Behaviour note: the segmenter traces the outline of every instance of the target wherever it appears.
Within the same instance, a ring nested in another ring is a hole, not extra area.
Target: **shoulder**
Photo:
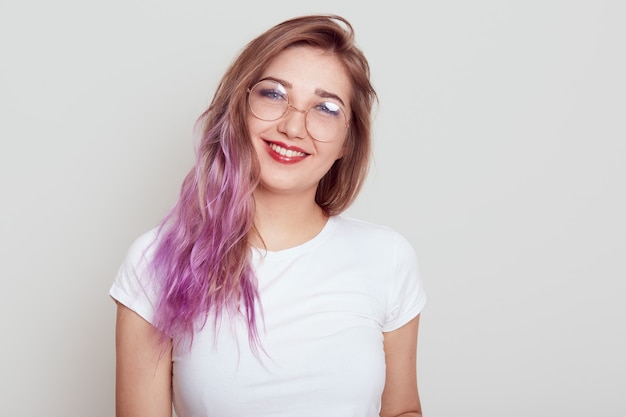
[[[366,256],[370,256],[376,259],[383,259],[390,265],[408,262],[412,263],[417,262],[416,255],[414,248],[408,239],[402,234],[396,230],[388,226],[369,222],[357,219],[340,216],[337,216],[332,219],[336,223],[334,236],[336,247],[341,244],[341,252],[345,253],[349,248],[353,248]]]
[[[155,228],[144,233],[139,236],[130,244],[125,257],[118,270],[109,292],[112,298],[134,311],[146,320],[152,323],[155,303],[157,296],[156,282],[152,279],[152,275],[150,271],[150,265],[153,255],[155,247],[155,243],[158,236],[158,229]]]
[[[139,261],[144,260],[150,257],[154,251],[159,233],[159,228],[156,227],[143,233],[134,239],[130,245],[127,252],[126,259],[128,261]]]
[[[381,245],[406,246],[411,246],[408,240],[398,231],[388,226],[380,224],[373,223],[358,219],[340,216],[337,216],[333,218],[337,225],[337,231],[339,235],[355,240],[364,240],[370,243],[376,243]]]
[[[157,245],[158,235],[158,228],[153,228],[137,236],[129,245],[122,263],[120,267],[120,272],[142,271],[151,263]]]
[[[387,226],[349,217],[341,216],[335,216],[330,219],[335,222],[339,230],[346,231],[363,235],[386,235],[395,234],[398,232]]]
[[[158,227],[145,232],[137,237],[130,245],[123,261],[119,268],[115,283],[116,284],[127,287],[145,286],[152,281],[152,275],[150,267],[153,259],[157,244],[158,236]]]

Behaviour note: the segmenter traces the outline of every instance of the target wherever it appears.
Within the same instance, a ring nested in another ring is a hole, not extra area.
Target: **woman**
[[[369,79],[369,64],[354,42],[352,26],[340,16],[305,16],[280,23],[249,43],[226,72],[207,111],[199,118],[203,131],[196,164],[183,183],[178,203],[160,226],[140,237],[131,247],[110,291],[118,306],[116,339],[117,359],[117,416],[171,416],[172,400],[178,416],[422,416],[416,380],[416,351],[419,314],[425,302],[414,251],[405,239],[388,228],[341,217],[362,186],[369,162],[371,109],[376,97]]]

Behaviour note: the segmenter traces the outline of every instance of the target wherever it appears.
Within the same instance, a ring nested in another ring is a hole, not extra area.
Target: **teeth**
[[[273,143],[269,145],[272,150],[278,153],[283,156],[288,157],[302,156],[306,156],[306,154],[305,153],[291,150],[288,150]]]

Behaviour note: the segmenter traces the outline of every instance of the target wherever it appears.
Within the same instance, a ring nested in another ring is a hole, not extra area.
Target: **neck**
[[[289,248],[302,244],[316,236],[323,228],[327,221],[327,217],[311,196],[278,195],[259,189],[255,192],[255,218],[254,223],[256,231],[250,238],[250,242],[253,246],[275,251]]]

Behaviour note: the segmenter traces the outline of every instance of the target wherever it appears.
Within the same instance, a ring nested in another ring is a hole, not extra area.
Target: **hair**
[[[168,338],[191,336],[205,324],[211,313],[215,322],[225,313],[243,314],[247,322],[249,341],[253,348],[259,345],[255,304],[258,297],[257,282],[251,263],[248,238],[254,231],[254,204],[253,193],[260,180],[260,167],[250,139],[247,122],[247,90],[257,82],[270,62],[285,49],[296,46],[313,46],[334,55],[343,63],[353,86],[350,101],[352,110],[342,158],[336,161],[319,183],[314,200],[328,216],[340,214],[353,202],[362,186],[368,170],[371,148],[371,114],[376,94],[370,82],[370,68],[367,60],[355,42],[353,28],[346,19],[335,15],[310,15],[287,20],[271,28],[247,44],[232,63],[221,80],[207,110],[202,113],[197,122],[202,134],[196,152],[196,163],[184,179],[178,201],[161,223],[151,267],[158,280],[158,297],[155,315],[155,326]]]

